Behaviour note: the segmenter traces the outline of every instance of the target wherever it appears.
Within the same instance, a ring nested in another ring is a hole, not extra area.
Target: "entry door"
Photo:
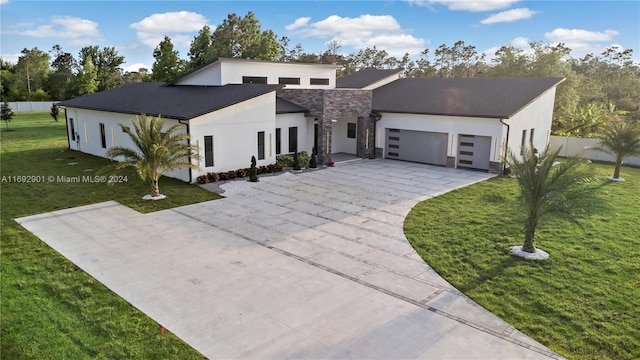
[[[461,134],[459,135],[458,152],[458,167],[486,170],[489,169],[491,142],[491,137]]]

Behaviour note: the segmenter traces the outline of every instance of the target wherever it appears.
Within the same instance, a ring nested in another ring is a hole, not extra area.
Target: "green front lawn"
[[[640,168],[622,168],[622,175],[627,181],[623,183],[603,181],[601,192],[613,209],[606,214],[594,215],[583,222],[583,227],[555,220],[544,222],[538,232],[536,246],[550,253],[550,260],[541,262],[524,260],[510,255],[510,246],[523,244],[521,216],[516,200],[518,192],[516,180],[503,177],[491,179],[420,203],[408,215],[404,227],[406,236],[423,259],[448,281],[477,302],[526,334],[564,356],[574,359],[639,359],[640,353]],[[592,164],[594,171],[603,179],[613,174],[613,164]]]
[[[177,180],[166,178],[160,179],[160,190],[169,197],[161,201],[144,201],[140,198],[149,192],[148,185],[137,178],[134,172],[126,172],[127,182],[111,186],[100,183],[69,183],[43,181],[27,183],[16,182],[19,176],[55,176],[95,176],[97,171],[109,163],[106,159],[68,150],[64,119],[56,124],[46,112],[17,113],[9,125],[14,131],[0,132],[0,179],[5,177],[0,186],[1,241],[0,246],[1,280],[0,324],[0,353],[3,359],[41,359],[140,358],[158,359],[171,358],[203,358],[200,354],[169,332],[162,333],[158,324],[106,288],[13,221],[14,218],[110,200],[114,200],[142,212],[149,212],[219,198],[217,195]]]

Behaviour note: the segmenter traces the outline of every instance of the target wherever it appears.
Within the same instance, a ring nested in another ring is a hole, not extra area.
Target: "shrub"
[[[236,172],[232,170],[231,170],[227,172],[227,177],[231,180],[236,178]]]
[[[284,168],[285,167],[293,167],[294,165],[294,154],[287,154],[283,155],[277,155],[276,158],[276,164],[280,165]],[[306,151],[302,151],[298,153],[298,157],[300,162],[300,164],[308,164],[310,158],[308,153]]]
[[[209,172],[208,174],[207,172],[207,178],[209,182],[215,182],[219,180],[219,177],[217,173],[213,172]]]
[[[250,181],[253,182],[257,182],[258,180],[258,176],[257,172],[256,161],[255,156],[252,156],[251,161],[251,166],[249,172]]]
[[[309,161],[309,168],[317,168],[317,157],[316,155],[312,155]]]
[[[294,153],[293,158],[293,170],[301,170],[300,159],[298,153]]]
[[[218,177],[220,181],[224,181],[229,180],[228,174],[224,172],[220,172],[218,175]]]
[[[205,184],[210,181],[208,181],[208,176],[206,175],[199,175],[196,180],[198,184]]]

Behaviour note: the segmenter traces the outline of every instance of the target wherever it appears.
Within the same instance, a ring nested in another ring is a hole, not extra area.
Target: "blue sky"
[[[640,61],[640,1],[528,1],[506,0],[460,1],[452,0],[360,1],[37,1],[0,0],[0,54],[4,60],[15,61],[22,49],[36,47],[47,52],[58,43],[64,51],[77,55],[80,48],[87,45],[114,46],[125,59],[124,70],[136,70],[140,67],[150,68],[153,62],[153,49],[165,35],[170,36],[181,57],[186,59],[190,41],[205,24],[215,27],[230,13],[241,15],[253,10],[264,29],[271,29],[279,36],[289,36],[292,46],[300,42],[307,52],[325,51],[327,42],[336,39],[343,45],[341,53],[346,54],[373,45],[396,56],[407,52],[416,56],[425,48],[434,49],[444,43],[450,46],[460,40],[491,56],[502,44],[525,48],[530,40],[553,44],[561,42],[573,49],[572,57],[580,57],[590,52],[599,53],[611,45],[634,50],[633,60]]]

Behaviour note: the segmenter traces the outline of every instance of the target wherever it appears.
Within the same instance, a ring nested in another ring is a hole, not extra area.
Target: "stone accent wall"
[[[456,164],[456,157],[454,156],[447,156],[446,167],[449,168],[455,168]]]
[[[332,124],[331,120],[340,118],[351,117],[363,117],[362,124],[358,121],[360,130],[358,134],[358,151],[360,154],[360,137],[364,142],[365,140],[361,134],[365,134],[364,129],[370,128],[370,141],[375,137],[372,136],[373,126],[369,117],[371,109],[372,94],[372,90],[322,89],[282,89],[277,92],[277,96],[309,109],[309,116],[318,118],[319,127],[318,142],[319,142],[317,151],[319,164],[325,164],[330,160],[331,148]],[[365,147],[363,142],[362,146],[363,156],[370,156],[364,153]],[[369,144],[369,148],[372,152],[373,146]]]
[[[490,173],[497,174],[502,174],[503,170],[503,164],[502,162],[490,161],[488,172]]]

